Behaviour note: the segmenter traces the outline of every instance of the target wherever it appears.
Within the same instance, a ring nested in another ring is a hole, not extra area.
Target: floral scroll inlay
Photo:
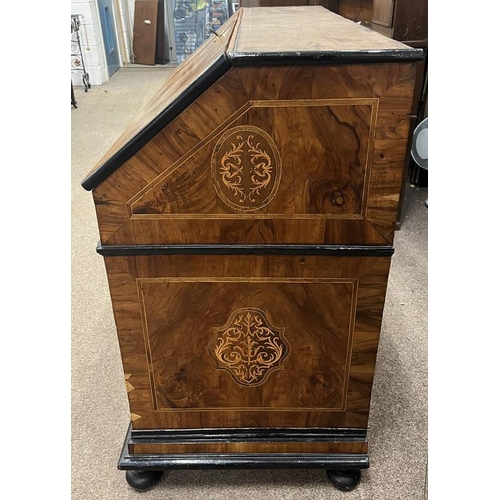
[[[257,386],[263,384],[267,379],[270,373],[275,370],[283,370],[282,363],[289,353],[290,349],[289,345],[283,334],[284,329],[273,326],[263,310],[248,307],[238,309],[233,312],[224,326],[213,328],[215,335],[209,346],[209,351],[215,360],[218,368],[229,372],[235,382],[244,386]]]
[[[274,141],[264,130],[249,125],[232,128],[222,135],[215,147],[212,157],[212,173],[217,193],[224,202],[232,208],[241,211],[257,210],[267,205],[275,195],[278,188],[281,176],[281,160]]]

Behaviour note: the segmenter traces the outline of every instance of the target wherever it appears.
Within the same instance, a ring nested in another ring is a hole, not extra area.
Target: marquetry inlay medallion
[[[256,308],[247,307],[235,309],[224,326],[213,328],[214,336],[209,345],[209,351],[217,364],[217,368],[229,372],[235,382],[244,386],[259,386],[267,380],[271,372],[275,370],[283,370],[282,364],[290,351],[290,347],[283,334],[284,329],[272,325],[265,312]]]
[[[251,211],[260,209],[267,205],[274,197],[278,189],[281,177],[281,159],[276,146],[271,136],[258,127],[247,125],[232,128],[224,133],[220,138],[215,147],[212,156],[212,176],[217,194],[226,205],[238,211]]]

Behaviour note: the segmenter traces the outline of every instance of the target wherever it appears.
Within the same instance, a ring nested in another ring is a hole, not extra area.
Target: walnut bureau
[[[119,464],[131,486],[139,490],[152,486],[165,470],[179,468],[323,468],[336,488],[350,490],[360,481],[360,470],[368,467],[367,434],[371,391],[391,256],[413,96],[416,64],[423,52],[383,36],[315,5],[311,7],[242,8],[175,71],[81,184],[93,193],[100,235],[97,251],[104,256],[128,395],[131,418]]]

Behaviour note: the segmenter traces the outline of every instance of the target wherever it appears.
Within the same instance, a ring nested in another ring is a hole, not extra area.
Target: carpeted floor
[[[160,484],[148,492],[138,493],[127,486],[123,473],[116,468],[129,419],[126,393],[103,260],[95,251],[98,233],[92,198],[80,185],[81,180],[107,150],[144,103],[165,79],[169,68],[120,69],[108,83],[84,93],[79,87],[75,89],[79,109],[72,109],[72,440],[72,500],[167,499],[213,500],[230,499],[314,499],[421,500],[425,498],[427,442],[427,226],[426,189],[407,186],[402,230],[397,232],[389,284],[371,407],[369,435],[371,468],[363,473],[362,482],[354,492],[342,493],[334,489],[321,470],[289,471],[174,471],[164,476]]]

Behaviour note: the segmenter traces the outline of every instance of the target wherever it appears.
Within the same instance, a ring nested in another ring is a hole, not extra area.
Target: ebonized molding
[[[297,454],[293,453],[279,454],[196,454],[126,455],[127,446],[125,445],[118,464],[118,469],[125,470],[197,469],[338,469],[342,470],[355,469],[369,469],[369,459],[367,454]]]
[[[202,255],[268,255],[272,254],[285,255],[328,255],[338,257],[346,256],[351,257],[378,257],[391,256],[394,252],[394,248],[390,246],[336,245],[275,245],[271,244],[259,245],[237,244],[209,244],[205,245],[197,244],[155,245],[103,245],[99,242],[96,249],[97,253],[106,257],[115,256],[173,255],[191,254]]]
[[[218,429],[190,429],[168,430],[164,429],[146,430],[130,430],[130,444],[151,443],[192,443],[215,442],[293,442],[300,441],[319,442],[365,442],[367,437],[366,429],[341,429],[319,428],[290,429],[284,428],[255,428],[227,429],[222,428]]]
[[[315,52],[267,52],[263,53],[251,52],[250,53],[240,52],[229,53],[228,56],[234,66],[290,65],[325,64],[343,64],[392,63],[413,62],[423,59],[425,52],[421,49],[404,49],[396,50],[391,50],[347,51]]]

